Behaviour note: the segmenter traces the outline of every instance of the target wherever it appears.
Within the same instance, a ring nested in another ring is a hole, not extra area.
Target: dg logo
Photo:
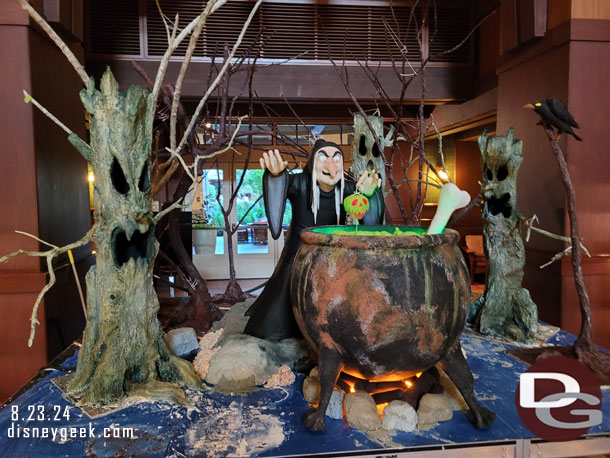
[[[560,356],[552,356],[536,362],[525,373],[521,374],[516,396],[517,411],[523,423],[533,434],[547,441],[566,441],[575,439],[583,435],[592,427],[602,423],[601,401],[602,399],[600,386],[596,378],[586,366],[571,358]]]

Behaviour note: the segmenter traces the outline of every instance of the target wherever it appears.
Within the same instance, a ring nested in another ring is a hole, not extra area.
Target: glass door
[[[232,225],[239,224],[232,240],[236,278],[265,278],[271,275],[283,247],[284,234],[276,241],[272,239],[266,219],[262,195],[262,179],[263,171],[259,169],[250,169],[246,171],[229,217]],[[229,278],[229,267],[228,244],[221,207],[227,208],[228,192],[236,186],[244,173],[243,169],[236,170],[234,183],[230,183],[230,164],[220,164],[218,169],[209,169],[204,175],[197,194],[193,201],[193,218],[195,222],[193,229],[194,250],[193,259],[195,265],[206,280],[217,280]],[[195,244],[195,238],[201,232],[213,232],[215,237],[214,250],[200,251]],[[291,212],[287,210],[284,223],[289,225]],[[198,227],[197,218],[204,220],[207,226]]]

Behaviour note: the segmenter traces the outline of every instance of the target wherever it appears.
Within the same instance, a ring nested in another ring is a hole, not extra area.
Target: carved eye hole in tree
[[[488,168],[486,171],[486,177],[488,181],[494,180],[493,179],[493,172]]]
[[[131,239],[127,239],[127,234],[122,229],[117,228],[113,231],[112,238],[112,250],[115,263],[117,267],[121,267],[131,259],[137,260],[142,258],[149,262],[152,260],[154,233],[154,227],[150,227],[144,234],[138,230],[133,233]]]
[[[502,181],[506,179],[508,176],[508,170],[506,166],[504,165],[503,165],[498,168],[496,177],[498,181]]]
[[[490,213],[495,216],[502,213],[505,218],[509,218],[511,216],[512,212],[511,206],[509,205],[510,199],[510,194],[505,192],[500,198],[492,197],[488,198],[487,201],[488,208]]]
[[[381,154],[379,148],[377,144],[377,142],[376,142],[373,144],[372,151],[373,156],[377,158],[380,157]]]
[[[145,163],[142,169],[138,183],[138,187],[141,192],[148,192],[150,189],[150,175],[148,171],[148,165],[149,164]]]
[[[360,137],[359,148],[359,153],[361,156],[365,156],[367,152],[366,145],[366,139],[365,135],[361,135]]]
[[[111,169],[111,180],[114,187],[119,193],[124,195],[128,193],[130,189],[129,183],[127,181],[123,171],[117,159],[113,158]]]

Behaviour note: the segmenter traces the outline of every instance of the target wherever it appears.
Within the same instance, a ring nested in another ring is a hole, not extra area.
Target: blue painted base
[[[0,410],[0,457],[40,456],[94,456],[103,457],[120,456],[173,457],[192,456],[222,457],[227,456],[259,456],[263,457],[331,453],[365,452],[378,453],[389,449],[398,450],[420,446],[456,445],[484,441],[502,441],[533,437],[520,421],[515,406],[515,393],[520,375],[527,367],[503,352],[517,346],[464,333],[461,340],[474,376],[476,395],[480,402],[498,415],[496,420],[487,430],[477,430],[468,422],[464,413],[455,412],[452,421],[444,422],[429,430],[372,438],[350,427],[342,420],[326,419],[326,432],[313,434],[301,424],[301,417],[308,407],[301,394],[302,376],[297,377],[296,383],[288,387],[262,390],[243,396],[230,396],[212,392],[189,392],[196,409],[189,412],[185,408],[166,403],[143,403],[91,420],[66,400],[50,379],[66,372],[54,369],[33,386]],[[603,423],[589,430],[589,434],[610,433],[610,390],[603,389]],[[570,345],[575,337],[561,331],[548,341],[554,345]],[[63,367],[75,366],[77,354],[62,363]]]

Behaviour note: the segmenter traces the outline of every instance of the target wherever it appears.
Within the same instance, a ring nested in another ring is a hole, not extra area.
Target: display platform
[[[467,420],[465,413],[456,411],[452,419],[426,431],[387,433],[364,433],[349,427],[345,421],[326,418],[326,431],[319,433],[309,432],[301,423],[301,418],[308,406],[301,393],[302,375],[292,386],[261,390],[245,395],[225,395],[210,391],[190,391],[188,395],[196,408],[191,410],[168,403],[141,403],[91,420],[65,398],[51,379],[66,373],[76,365],[77,355],[75,351],[55,367],[44,368],[38,377],[0,409],[0,457],[86,457],[199,457],[252,456],[269,457],[310,455],[395,457],[410,456],[502,456],[506,457],[551,456],[582,456],[610,453],[610,389],[602,389],[602,424],[591,428],[585,437],[570,442],[550,443],[537,440],[520,421],[515,404],[515,394],[520,375],[528,367],[507,354],[505,350],[519,348],[506,342],[484,338],[467,332],[460,338],[475,379],[475,394],[481,403],[496,413],[497,419],[487,430],[477,430]],[[575,338],[561,330],[547,341],[552,345],[570,345]]]

